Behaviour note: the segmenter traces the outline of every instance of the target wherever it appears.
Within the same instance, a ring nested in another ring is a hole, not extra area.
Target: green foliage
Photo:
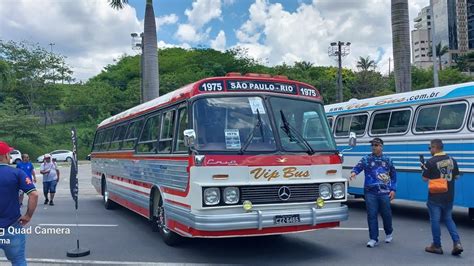
[[[6,98],[0,105],[0,138],[3,139],[8,140],[12,145],[16,145],[18,140],[23,139],[33,139],[38,137],[39,135],[35,127],[37,126],[38,120],[35,116],[29,115],[27,111],[24,106],[19,103],[16,99],[12,98]]]
[[[63,76],[70,75],[70,70],[65,66],[62,70],[64,57],[59,55],[53,55],[37,45],[0,41],[0,126],[0,138],[9,141],[23,152],[31,153],[32,158],[57,149],[71,149],[70,130],[72,126],[76,126],[78,137],[79,158],[83,160],[90,151],[97,124],[102,120],[139,104],[140,100],[140,57],[124,55],[113,64],[106,66],[102,72],[85,83],[71,84],[59,84]],[[285,64],[269,67],[249,57],[247,51],[239,48],[222,52],[209,49],[194,49],[168,48],[159,50],[160,64],[160,96],[186,85],[206,77],[223,76],[229,72],[252,73],[261,73],[286,76],[290,79],[307,83],[316,87],[322,94],[326,105],[336,102],[336,87],[337,67],[318,66],[306,61],[297,62],[293,65]],[[360,67],[361,71],[353,71],[349,69],[342,69],[344,100],[355,98],[361,99],[395,93],[394,75],[386,76],[373,70],[374,64],[370,58],[366,57]],[[31,116],[31,111],[49,113],[59,110],[65,112],[68,123],[39,126],[38,118]],[[432,71],[412,67],[413,89],[420,89],[432,87],[433,81]],[[439,72],[441,86],[473,80],[468,76],[464,75],[456,69],[446,69]],[[471,60],[466,56],[465,62]]]

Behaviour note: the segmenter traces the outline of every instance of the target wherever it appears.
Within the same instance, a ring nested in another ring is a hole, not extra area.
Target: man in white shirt
[[[48,204],[52,206],[54,205],[53,199],[56,192],[56,186],[59,181],[60,173],[55,162],[52,161],[50,154],[44,154],[44,160],[40,167],[40,173],[43,174],[43,191],[45,198],[44,204]],[[50,197],[48,199],[48,192]]]

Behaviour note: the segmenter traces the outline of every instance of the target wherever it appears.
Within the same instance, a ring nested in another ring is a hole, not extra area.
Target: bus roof
[[[238,92],[266,92],[290,95],[298,95],[320,101],[322,101],[322,98],[318,91],[312,86],[304,83],[288,79],[282,76],[269,77],[265,75],[254,74],[249,76],[243,76],[234,74],[223,77],[216,77],[206,78],[187,85],[183,87],[152,100],[136,106],[104,120],[98,126],[98,128],[104,127],[110,124],[115,124],[127,119],[139,116],[141,114],[155,110],[162,106],[190,98],[196,95],[227,92],[231,93]]]
[[[433,88],[419,90],[408,92],[358,100],[356,99],[352,99],[346,102],[328,105],[325,106],[326,115],[335,115],[354,112],[365,111],[374,109],[389,108],[395,108],[409,105],[426,103],[427,102],[432,102],[459,98],[474,97],[474,82],[465,83]]]

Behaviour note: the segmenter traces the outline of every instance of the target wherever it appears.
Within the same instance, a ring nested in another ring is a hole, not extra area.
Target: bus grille
[[[276,185],[254,186],[246,186],[240,187],[240,205],[246,200],[250,200],[253,204],[265,204],[297,202],[309,202],[316,201],[319,195],[319,184],[300,184],[296,185]],[[282,200],[279,196],[279,191],[281,187],[286,187],[290,189],[291,194],[288,200]]]

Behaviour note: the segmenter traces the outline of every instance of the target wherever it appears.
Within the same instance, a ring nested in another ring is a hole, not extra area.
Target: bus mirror
[[[356,146],[357,140],[356,133],[354,132],[350,132],[349,139],[349,146],[354,147]]]
[[[196,137],[195,131],[192,129],[188,129],[184,130],[184,143],[186,147],[190,147],[193,146],[195,141]]]

